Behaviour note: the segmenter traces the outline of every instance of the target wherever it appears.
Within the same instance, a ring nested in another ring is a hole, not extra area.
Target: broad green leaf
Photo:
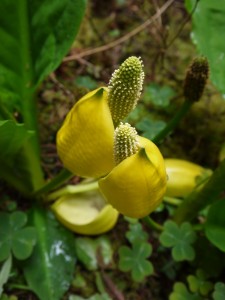
[[[38,296],[42,300],[60,300],[69,287],[73,278],[73,274],[76,258],[75,259],[74,242],[73,234],[68,231],[58,223],[52,213],[39,207],[34,207],[30,216],[30,224],[36,227],[37,235],[37,243],[31,256],[31,257],[24,262],[23,266],[25,277],[29,286]]]
[[[195,295],[189,292],[184,284],[180,282],[176,282],[173,287],[173,292],[170,294],[169,299],[170,300],[203,300],[202,298],[195,294]]]
[[[194,250],[192,246],[191,245],[195,240],[196,239],[196,235],[192,228],[190,224],[186,222],[182,223],[180,227],[174,222],[170,220],[166,222],[164,226],[164,230],[160,236],[160,241],[163,246],[168,247],[172,247],[172,255],[175,261],[189,260],[193,260],[195,256]]]
[[[10,254],[9,256],[5,262],[3,264],[0,271],[0,298],[1,296],[3,291],[3,287],[6,282],[8,281],[11,269],[12,263],[12,257]]]
[[[198,1],[197,7],[192,17],[193,27],[192,37],[194,42],[197,46],[199,52],[207,57],[210,65],[210,70],[211,80],[220,91],[225,95],[225,41],[222,37],[224,36],[225,18],[225,1],[219,1],[205,0],[203,1]],[[186,6],[190,13],[193,8],[197,0],[186,0]]]
[[[225,298],[225,284],[221,282],[219,282],[215,284],[215,291],[213,293],[213,300],[224,300]]]
[[[14,256],[18,259],[22,260],[28,258],[32,252],[34,246],[36,242],[36,233],[33,227],[23,227],[26,223],[26,214],[20,211],[16,211],[10,214],[2,212],[0,214],[0,261],[6,259],[10,254],[12,252]]]
[[[153,271],[153,266],[151,262],[146,259],[151,255],[152,251],[152,248],[150,244],[146,242],[141,242],[143,243],[136,242],[138,243],[134,243],[132,248],[130,248],[126,246],[121,246],[119,250],[119,269],[124,272],[131,271],[132,279],[135,281],[140,282],[147,276],[152,274],[154,270]]]
[[[0,121],[0,146],[1,150],[0,161],[1,166],[0,171],[0,178],[5,179],[8,183],[12,185],[18,190],[26,194],[30,193],[38,187],[43,184],[42,173],[40,163],[38,157],[31,146],[31,142],[34,136],[33,131],[27,130],[25,125],[17,123],[12,120],[6,120],[4,121]]]
[[[19,124],[11,120],[7,120],[5,121],[0,121],[0,144],[1,152],[0,161],[6,162],[4,161],[6,160],[10,162],[11,161],[12,163],[12,159],[14,155],[18,153],[19,150],[25,142],[29,139],[32,134],[32,132],[27,130],[24,125],[25,124]]]
[[[196,265],[201,269],[207,274],[210,274],[210,276],[215,278],[219,278],[224,269],[225,265],[225,257],[223,252],[222,252],[209,241],[205,235],[203,236],[198,236],[198,238],[195,243],[195,259],[193,263],[195,265]],[[204,250],[207,249],[207,251]]]
[[[225,232],[225,217],[224,219],[225,211],[225,199],[223,199],[219,201],[210,206],[208,213],[207,220],[205,224],[205,232],[207,237],[210,241],[213,244],[217,247],[222,251],[225,252],[225,238],[224,240]]]
[[[101,257],[101,261],[105,264],[107,265],[111,263],[113,254],[112,248],[111,244],[109,240],[106,236],[102,236],[96,239],[92,238],[77,238],[75,242],[77,258],[81,261],[88,270],[97,270],[98,268],[98,259],[100,255]]]
[[[79,26],[83,16],[85,7],[85,0],[38,0],[28,1],[0,0],[0,38],[1,42],[0,55],[0,98],[7,104],[13,103],[11,110],[17,106],[24,112],[30,104],[30,98],[39,83],[50,73],[57,68],[63,58],[68,51],[78,31]]]

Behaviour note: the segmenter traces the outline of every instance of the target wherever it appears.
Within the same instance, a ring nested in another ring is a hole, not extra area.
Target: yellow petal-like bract
[[[196,178],[201,176],[206,170],[201,166],[191,162],[184,160],[179,159],[167,158],[165,161],[166,170],[168,177],[166,195],[172,197],[184,197],[188,195],[196,186]]]
[[[146,216],[154,210],[161,202],[166,190],[166,183],[167,179],[163,157],[156,145],[146,138],[139,137],[139,141],[141,148],[137,153],[127,158],[120,163],[105,177],[99,180],[99,187],[108,202],[121,213],[128,217],[139,218]]]
[[[95,235],[104,233],[112,229],[115,225],[117,221],[119,215],[118,211],[114,209],[111,205],[105,203],[99,192],[95,192],[80,194],[74,194],[66,195],[60,198],[52,205],[52,209],[60,222],[66,227],[74,232],[81,234],[90,235]]]
[[[113,137],[114,127],[107,101],[108,92],[107,88],[99,88],[87,94],[77,102],[68,114],[64,122],[57,135],[57,151],[65,167],[73,173],[82,177],[100,177],[110,172],[114,165],[113,156]]]

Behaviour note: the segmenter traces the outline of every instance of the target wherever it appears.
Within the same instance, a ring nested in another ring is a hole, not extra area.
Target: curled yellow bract
[[[137,153],[127,158],[121,162],[115,167],[112,170],[107,176],[99,180],[99,188],[108,202],[123,215],[134,218],[141,218],[146,216],[154,210],[161,202],[166,190],[167,177],[163,158],[157,146],[149,140],[139,136],[139,141],[141,148]]]
[[[64,165],[68,170],[77,175],[83,177],[99,177],[109,173],[114,166],[113,155],[113,139],[114,127],[107,101],[108,92],[107,88],[100,88],[88,93],[75,104],[68,114],[62,126],[57,134],[57,148],[58,154]]]
[[[106,203],[98,191],[94,191],[78,194],[73,194],[65,195],[58,199],[51,207],[57,218],[63,225],[72,231],[80,234],[91,235],[96,235],[104,233],[112,229],[115,225],[117,221],[119,214],[112,206]]]

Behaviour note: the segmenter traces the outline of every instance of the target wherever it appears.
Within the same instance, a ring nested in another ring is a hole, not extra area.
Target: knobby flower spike
[[[66,168],[73,173],[82,177],[99,177],[105,175],[114,167],[113,154],[113,140],[114,128],[107,100],[107,88],[99,88],[87,94],[77,102],[68,114],[64,122],[57,135],[57,148],[58,154]]]
[[[134,136],[134,131],[129,124],[120,124],[116,131],[115,138],[115,161],[119,162],[107,176],[99,180],[99,187],[108,202],[121,213],[129,217],[137,218],[141,218],[146,216],[154,210],[161,202],[166,190],[166,185],[167,179],[163,157],[156,145],[149,140],[138,135]],[[134,150],[136,153],[132,154]]]
[[[140,145],[138,141],[138,137],[135,128],[131,127],[131,125],[127,123],[123,124],[121,121],[120,126],[119,125],[116,129],[114,135],[114,159],[116,164],[118,164],[126,158],[134,154],[140,149]]]
[[[207,80],[209,76],[209,67],[207,58],[203,57],[198,57],[193,60],[187,71],[186,76],[184,83],[184,96],[186,100],[187,101],[194,102],[198,101],[201,97],[203,93]]]
[[[133,110],[137,103],[140,97],[141,92],[143,87],[144,74],[143,69],[143,64],[141,59],[134,56],[131,56],[123,62],[119,69],[114,72],[108,86],[109,90],[108,101],[109,106],[112,116],[113,121],[116,126]]]

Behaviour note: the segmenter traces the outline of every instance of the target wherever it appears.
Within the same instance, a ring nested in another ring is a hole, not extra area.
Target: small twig
[[[110,49],[126,41],[137,34],[143,30],[159,18],[160,18],[163,13],[168,9],[168,7],[172,5],[175,0],[168,0],[162,7],[158,9],[156,13],[149,19],[142,24],[137,27],[133,30],[118,39],[111,42],[105,45],[91,49],[84,51],[80,53],[65,57],[63,60],[63,62],[73,61],[74,60],[100,52],[102,52]]]
[[[125,300],[125,299],[122,293],[117,287],[109,276],[103,271],[101,272],[102,278],[103,280],[110,293],[113,297],[113,299],[118,300]]]
[[[181,25],[176,34],[175,35],[168,44],[167,46],[167,50],[169,48],[180,34],[182,31],[184,27],[191,18],[195,11],[197,7],[198,3],[201,0],[196,0],[195,4],[191,12],[184,21]]]

